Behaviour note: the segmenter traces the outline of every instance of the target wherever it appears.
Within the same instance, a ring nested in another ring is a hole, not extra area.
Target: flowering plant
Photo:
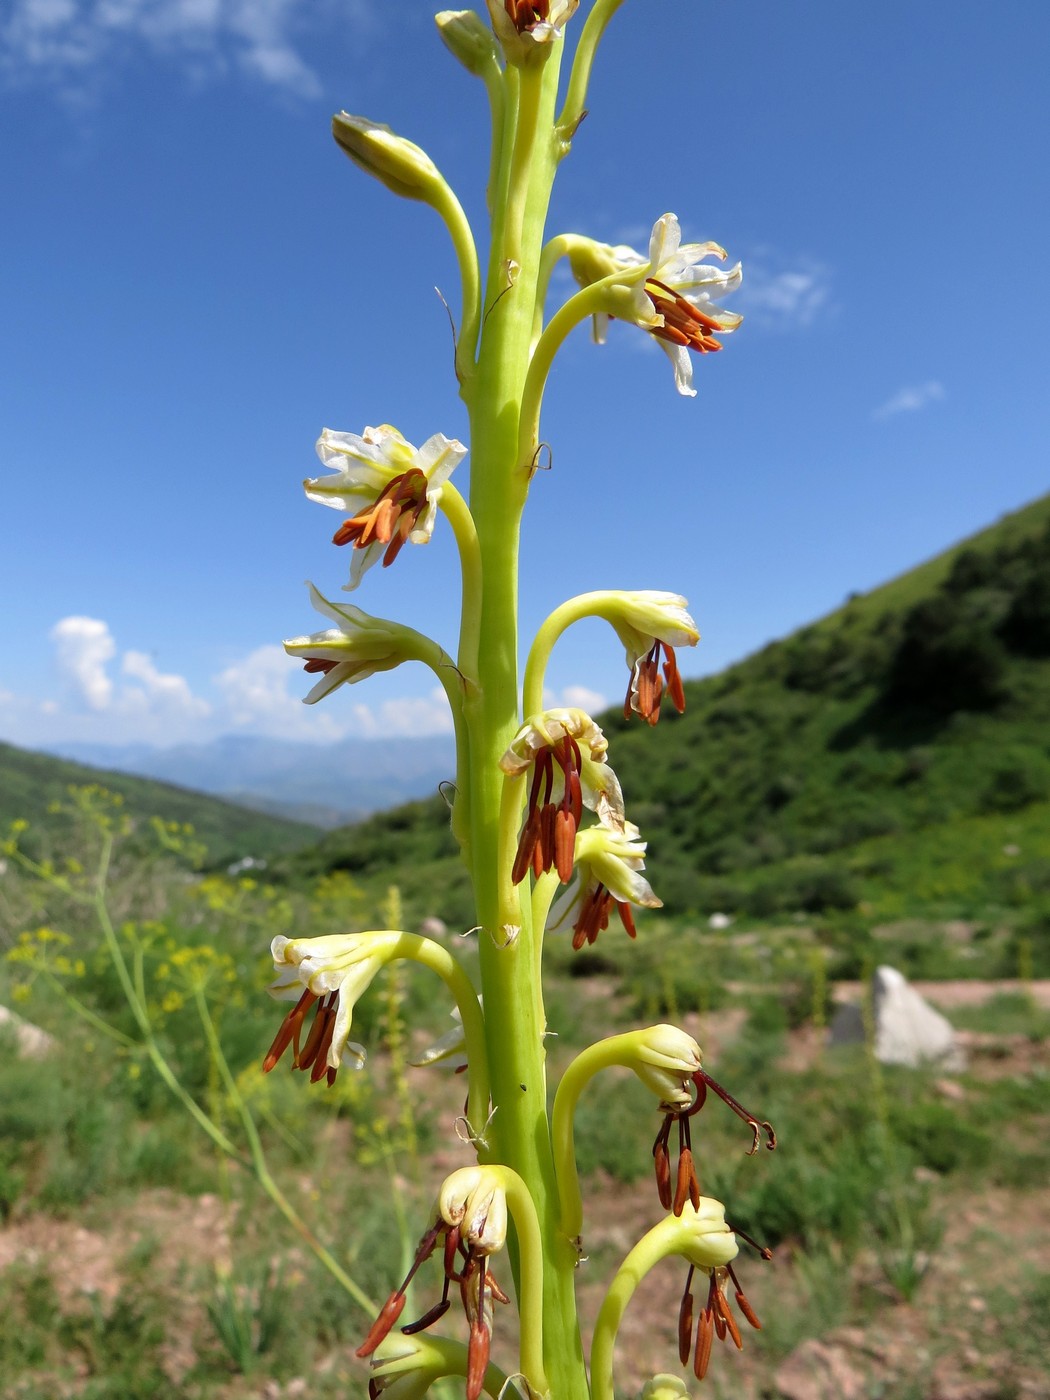
[[[705,1072],[697,1042],[674,1026],[656,1026],[600,1040],[568,1066],[548,1119],[541,964],[544,933],[570,929],[577,950],[606,932],[613,912],[633,939],[636,911],[662,903],[643,872],[646,843],[629,819],[601,728],[583,710],[545,708],[544,675],[553,644],[585,616],[608,620],[625,650],[628,673],[624,713],[655,725],[665,696],[681,712],[686,702],[674,649],[697,644],[699,634],[683,597],[669,591],[598,591],[570,599],[548,616],[532,643],[518,688],[518,532],[539,458],[541,401],[558,350],[573,327],[591,318],[601,340],[612,317],[653,335],[670,356],[679,393],[694,395],[692,355],[714,352],[742,318],[717,304],[740,285],[741,271],[715,242],[686,243],[672,213],[657,219],[646,254],[572,233],[545,236],[545,218],[555,175],[583,117],[593,61],[619,0],[595,0],[577,17],[578,0],[487,0],[487,15],[445,10],[436,19],[445,46],[486,86],[493,118],[488,255],[482,257],[461,205],[430,156],[383,125],[343,113],[334,119],[335,139],[354,162],[396,194],[427,203],[440,215],[452,240],[463,283],[454,367],[470,424],[470,500],[449,479],[468,447],[437,432],[417,449],[391,426],[322,434],[316,450],[331,474],[305,481],[307,497],[346,514],[333,542],[351,548],[350,590],[377,561],[391,567],[405,543],[426,544],[442,514],[455,537],[463,576],[459,645],[454,659],[425,636],[313,593],[314,603],[337,627],[285,643],[319,679],[305,698],[310,703],[407,659],[430,664],[449,698],[458,739],[452,827],[471,878],[480,946],[480,987],[439,943],[395,930],[273,942],[277,994],[295,1001],[264,1061],[269,1070],[285,1057],[317,1081],[364,1057],[349,1038],[353,1008],[383,964],[406,958],[437,971],[450,993],[461,1026],[423,1058],[465,1057],[468,1071],[467,1133],[478,1163],[445,1179],[404,1281],[396,1284],[357,1351],[371,1363],[369,1396],[423,1396],[440,1377],[461,1376],[468,1400],[514,1392],[524,1400],[613,1400],[613,1349],[620,1320],[639,1278],[669,1255],[684,1259],[689,1270],[677,1326],[679,1359],[703,1377],[714,1337],[742,1340],[725,1292],[731,1282],[741,1316],[759,1325],[733,1270],[739,1240],[720,1203],[701,1194],[689,1123],[712,1089],[772,1149],[776,1136]],[[653,1149],[659,1215],[612,1280],[590,1341],[590,1372],[585,1365],[574,1291],[585,1221],[575,1162],[572,1114],[588,1079],[610,1065],[630,1068],[655,1093],[662,1120]],[[517,1303],[520,1341],[514,1367],[505,1373],[490,1358],[497,1305]],[[441,1296],[421,1317],[402,1322],[409,1284],[435,1254],[441,1260]],[[553,267],[566,257],[580,289],[549,316],[546,305]],[[646,1389],[652,1396],[683,1394],[680,1383],[661,1373]],[[455,1285],[464,1317],[440,1337]],[[491,1262],[506,1246],[511,1258],[503,1290]],[[560,70],[576,29],[569,79],[559,108]],[[694,1329],[693,1279],[698,1272],[707,1282]],[[679,1142],[674,1171],[669,1137],[676,1126]]]

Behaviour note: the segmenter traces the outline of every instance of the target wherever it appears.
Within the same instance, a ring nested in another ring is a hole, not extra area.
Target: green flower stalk
[[[545,708],[544,678],[551,651],[573,622],[592,616],[607,619],[624,649],[628,671],[624,713],[655,724],[665,698],[681,712],[686,702],[675,651],[700,637],[683,597],[671,592],[601,590],[556,607],[532,643],[520,687],[518,611],[519,534],[537,461],[543,395],[560,349],[572,329],[590,317],[600,341],[612,317],[653,336],[672,359],[678,392],[694,395],[693,357],[716,350],[741,319],[715,302],[739,286],[741,273],[716,243],[685,243],[674,214],[656,220],[646,255],[575,232],[546,232],[553,180],[584,116],[593,64],[621,0],[570,0],[486,0],[486,13],[441,11],[438,32],[453,57],[484,83],[493,127],[488,169],[489,246],[483,255],[458,199],[427,152],[378,123],[343,113],[332,123],[336,141],[355,163],[397,195],[429,204],[440,215],[453,242],[463,286],[454,369],[469,418],[470,492],[466,500],[449,480],[468,447],[437,432],[417,449],[388,424],[356,433],[323,431],[316,449],[329,474],[305,481],[308,498],[345,515],[332,540],[350,552],[349,589],[357,589],[373,566],[393,567],[406,544],[426,544],[443,515],[454,534],[462,575],[459,639],[454,654],[410,629],[331,602],[314,588],[314,603],[336,626],[285,644],[317,678],[307,703],[409,660],[429,664],[445,688],[456,725],[457,765],[452,825],[472,882],[480,951],[479,987],[439,944],[390,929],[318,940],[275,939],[276,992],[296,1000],[265,1060],[269,1070],[290,1050],[294,1066],[330,1083],[341,1063],[361,1065],[364,1051],[349,1039],[353,1008],[381,967],[395,957],[422,963],[442,976],[462,1024],[420,1060],[465,1056],[469,1073],[468,1118],[478,1163],[446,1179],[406,1279],[389,1296],[357,1354],[372,1359],[369,1395],[411,1400],[441,1376],[464,1376],[468,1400],[510,1384],[530,1400],[611,1400],[614,1331],[636,1278],[666,1253],[680,1253],[712,1281],[705,1312],[715,1329],[729,1325],[720,1302],[736,1244],[718,1204],[701,1196],[688,1141],[688,1120],[711,1087],[759,1132],[761,1126],[703,1072],[696,1041],[668,1025],[609,1038],[581,1054],[565,1074],[548,1120],[542,962],[543,934],[571,928],[574,948],[593,942],[616,912],[630,938],[637,934],[634,912],[661,906],[643,870],[646,846],[629,820],[602,729],[582,710]],[[574,1292],[583,1209],[573,1150],[572,1116],[580,1091],[593,1072],[610,1064],[630,1067],[655,1093],[666,1118],[654,1150],[661,1201],[675,1212],[645,1237],[614,1281],[593,1340],[591,1377],[586,1370]],[[515,1370],[493,1371],[494,1313],[514,1293],[522,1337]],[[442,1296],[420,1319],[401,1325],[406,1290],[416,1273],[440,1251]],[[547,309],[554,267],[566,257],[581,288],[559,308]],[[454,1284],[465,1316],[467,1344],[429,1336],[450,1309]],[[667,1135],[677,1122],[682,1140],[677,1189],[669,1195]],[[494,1279],[490,1259],[506,1248],[510,1263],[507,1293]],[[562,63],[576,39],[566,91],[560,94]],[[651,1400],[677,1392],[656,1377]]]

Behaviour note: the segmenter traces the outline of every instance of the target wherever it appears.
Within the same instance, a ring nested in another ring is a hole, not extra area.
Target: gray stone
[[[875,1055],[881,1063],[916,1067],[923,1064],[935,1064],[944,1069],[959,1070],[965,1067],[965,1058],[950,1022],[926,1002],[899,971],[889,966],[880,966],[875,972],[873,981],[875,1033]]]
[[[876,1057],[881,1063],[908,1066],[932,1065],[944,1070],[957,1071],[965,1068],[965,1056],[950,1022],[926,1002],[899,971],[889,966],[879,966],[873,976],[874,1049]],[[831,1047],[863,1043],[866,1037],[866,1029],[861,1007],[854,1005],[839,1006],[830,1026],[828,1038]]]

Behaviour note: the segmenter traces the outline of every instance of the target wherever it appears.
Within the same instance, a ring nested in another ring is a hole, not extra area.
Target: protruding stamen
[[[692,1345],[693,1311],[693,1298],[691,1288],[694,1271],[694,1266],[690,1265],[679,1311],[678,1328],[678,1339],[680,1364],[684,1366],[688,1363]]]
[[[363,1343],[356,1350],[355,1355],[361,1359],[369,1356],[391,1331],[405,1305],[405,1292],[399,1289],[392,1293],[384,1304]]]
[[[706,1374],[710,1359],[714,1335],[714,1328],[712,1315],[710,1307],[705,1307],[701,1313],[699,1323],[693,1369],[697,1379],[702,1380]]]
[[[763,1130],[766,1135],[765,1145],[769,1151],[775,1150],[777,1145],[776,1133],[771,1123],[756,1118],[751,1114],[729,1093],[703,1070],[699,1070],[693,1077],[697,1082],[702,1081],[708,1086],[744,1121],[751,1127],[754,1135],[753,1143],[747,1155],[754,1155],[760,1144]]]
[[[272,1044],[263,1061],[263,1071],[268,1073],[275,1067],[290,1044],[296,1042],[295,1057],[298,1061],[298,1039],[304,1019],[310,1008],[317,998],[308,988],[303,993],[292,1010],[285,1017]]]

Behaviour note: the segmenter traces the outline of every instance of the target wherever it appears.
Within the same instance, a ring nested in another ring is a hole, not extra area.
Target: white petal
[[[696,397],[696,391],[693,385],[693,374],[691,357],[686,347],[672,344],[659,338],[658,343],[671,360],[674,367],[675,383],[678,393],[685,396]]]
[[[343,631],[349,634],[355,630],[366,627],[372,620],[368,615],[354,605],[333,603],[322,595],[312,582],[308,584],[312,604],[316,610],[333,619]]]
[[[659,277],[661,268],[678,253],[681,237],[681,231],[679,221],[673,213],[667,213],[654,224],[651,235],[649,247],[649,260],[653,276]]]
[[[353,547],[352,552],[349,582],[343,586],[343,591],[353,591],[358,587],[365,572],[380,560],[386,547],[380,542],[376,541],[363,548]]]

